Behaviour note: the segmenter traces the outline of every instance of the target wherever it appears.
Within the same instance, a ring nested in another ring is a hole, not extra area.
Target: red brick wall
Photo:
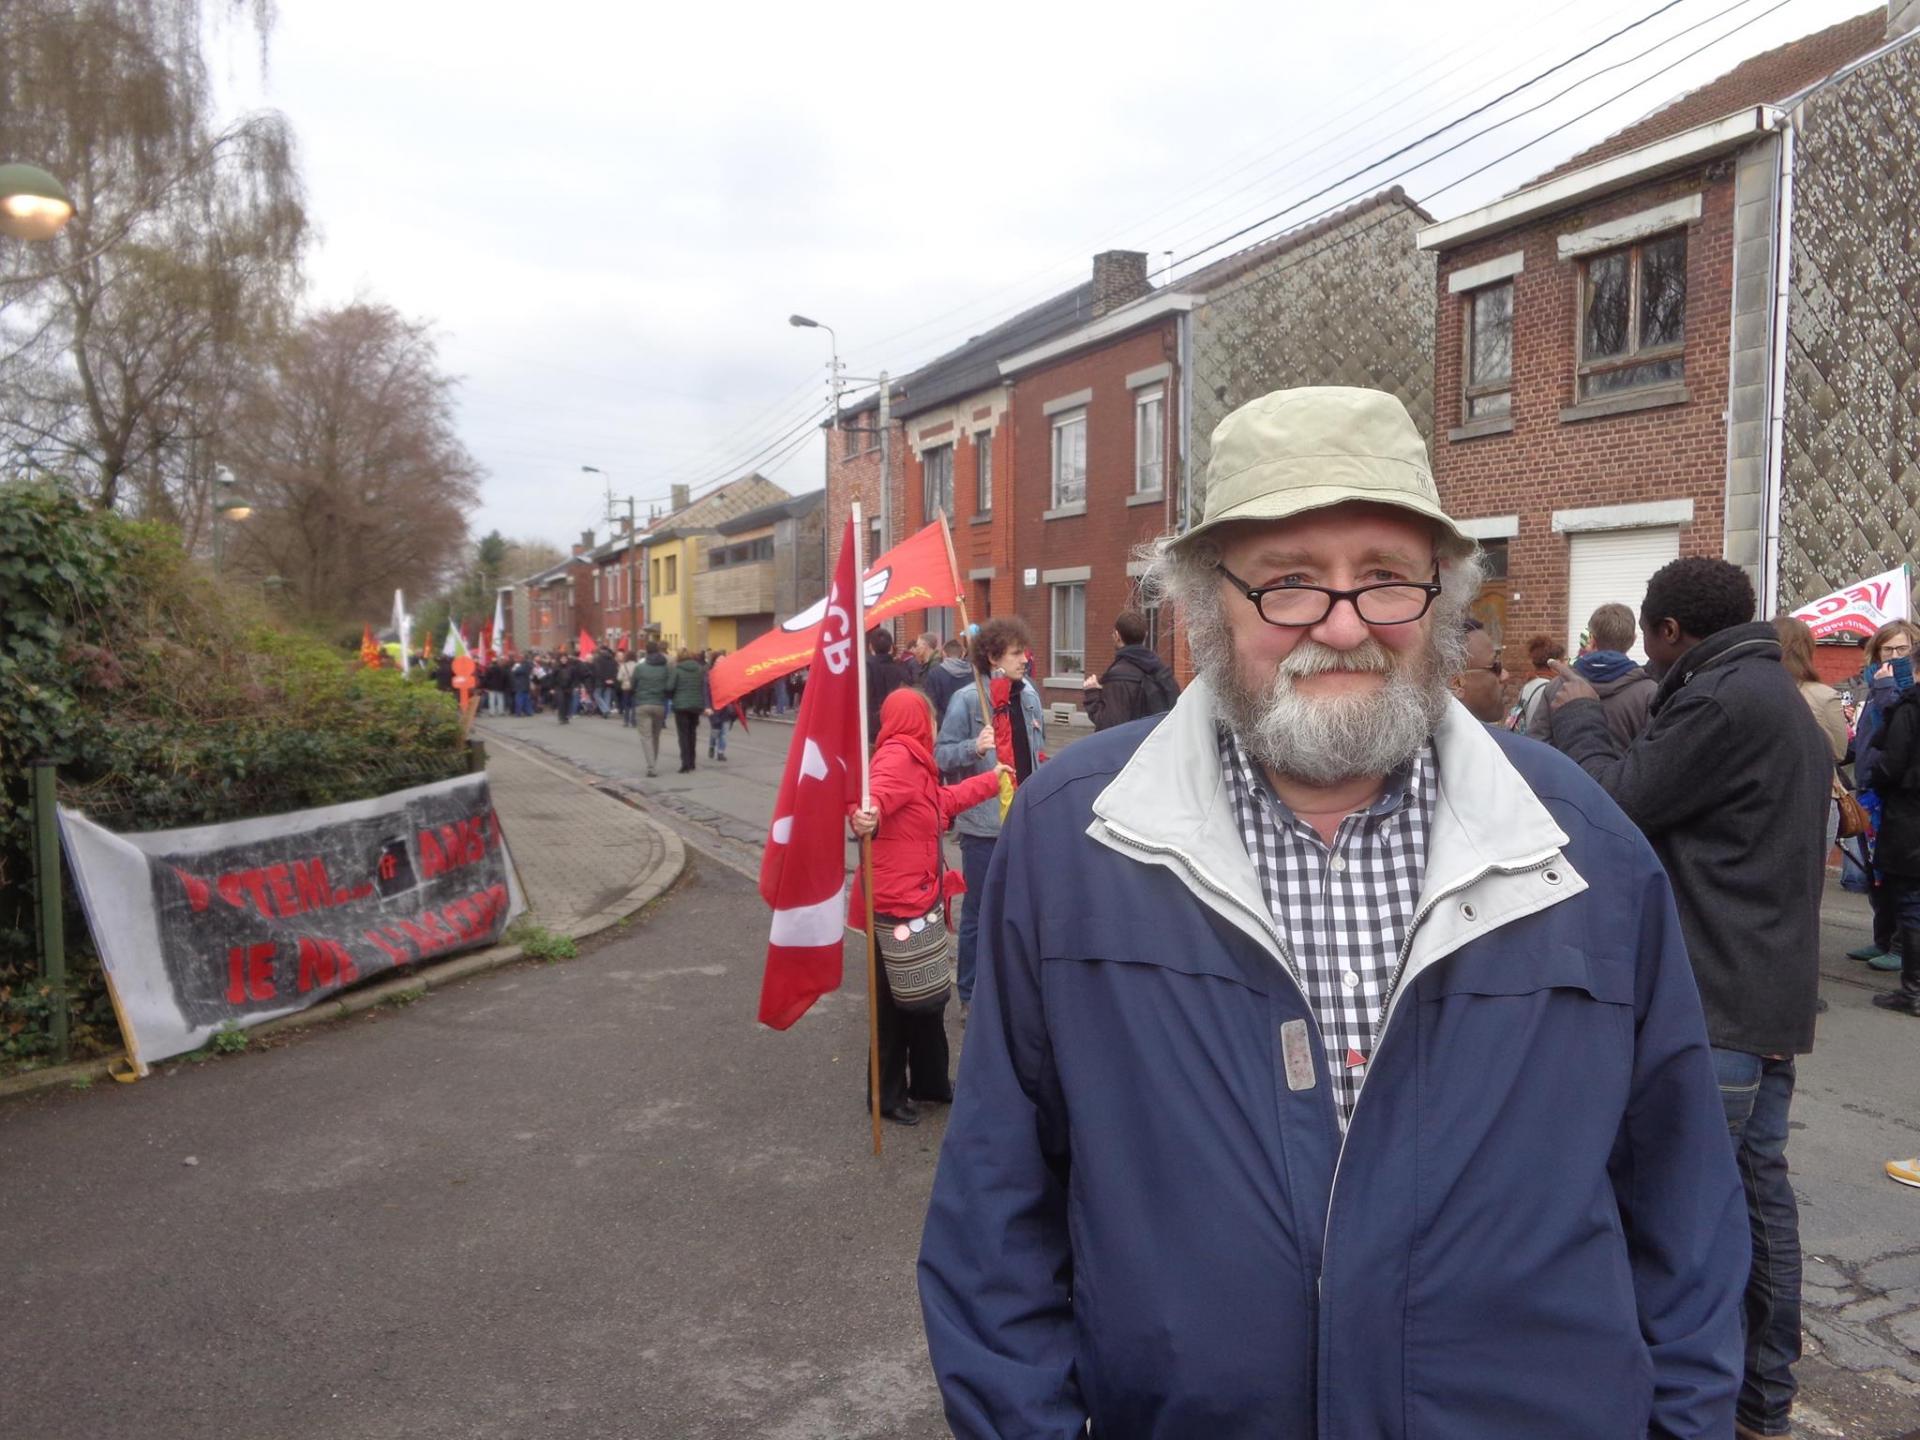
[[[908,420],[906,428],[914,437],[927,436],[923,449],[949,443],[953,445],[953,513],[949,518],[957,567],[966,602],[967,619],[976,624],[1008,609],[1013,593],[1008,559],[1010,459],[1009,426],[1004,413],[993,430],[976,432],[970,427],[991,417],[991,408],[982,402],[961,400],[954,408],[962,418],[959,427],[934,432],[940,421]],[[925,475],[922,460],[909,447],[901,483],[905,498],[896,523],[897,538],[904,538],[935,519],[925,508]],[[992,507],[985,522],[975,523],[979,510],[976,457],[980,446],[992,446]],[[928,628],[926,611],[901,615],[897,634],[910,639]],[[970,580],[971,571],[994,567],[997,575],[990,581]]]
[[[1013,482],[995,500],[1009,513],[1011,553],[994,585],[996,610],[1015,609],[1034,633],[1034,677],[1051,674],[1051,588],[1043,582],[1024,586],[1023,572],[1086,566],[1092,570],[1086,593],[1086,662],[1088,673],[1098,674],[1113,658],[1112,622],[1134,600],[1134,583],[1125,570],[1133,547],[1171,529],[1177,493],[1176,440],[1179,382],[1176,322],[1171,317],[1018,376],[1010,408]],[[1125,385],[1127,375],[1166,362],[1176,366],[1165,383],[1167,455],[1164,461],[1166,499],[1158,505],[1127,506],[1135,474],[1134,395]],[[1051,506],[1052,418],[1043,412],[1047,401],[1084,389],[1093,391],[1088,404],[1086,514],[1049,520],[1040,518]],[[1077,686],[1042,690],[1042,701],[1082,700]],[[1172,641],[1163,617],[1160,653],[1172,658]]]
[[[1733,239],[1733,180],[1729,161],[1633,189],[1444,254],[1438,270],[1435,469],[1443,505],[1454,518],[1518,515],[1519,535],[1510,542],[1503,660],[1510,669],[1527,670],[1525,640],[1539,631],[1562,637],[1568,632],[1569,549],[1566,538],[1550,529],[1553,510],[1692,498],[1693,522],[1680,528],[1681,555],[1723,554]],[[1556,257],[1556,237],[1696,192],[1703,195],[1703,216],[1688,229],[1685,379],[1691,398],[1683,405],[1563,423],[1560,412],[1574,403],[1580,262]],[[1451,272],[1524,248],[1526,268],[1515,279],[1512,432],[1450,442],[1446,432],[1462,423],[1463,322],[1469,297],[1446,293]],[[1641,596],[1620,596],[1636,610]]]

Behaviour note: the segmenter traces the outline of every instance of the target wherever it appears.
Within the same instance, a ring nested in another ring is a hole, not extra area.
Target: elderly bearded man
[[[1700,1009],[1667,881],[1646,842],[1595,783],[1548,747],[1491,732],[1449,698],[1479,571],[1472,544],[1440,509],[1422,441],[1397,399],[1369,390],[1278,391],[1230,415],[1214,433],[1203,523],[1160,550],[1155,579],[1180,607],[1200,675],[1171,713],[1081,740],[1020,789],[985,884],[975,1007],[919,1262],[925,1327],[949,1422],[959,1437],[1175,1437],[1364,1440],[1616,1440],[1729,1435],[1739,1374],[1748,1231]]]

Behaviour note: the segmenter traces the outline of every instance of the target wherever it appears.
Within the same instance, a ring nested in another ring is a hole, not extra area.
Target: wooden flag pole
[[[948,557],[962,633],[969,632],[972,628],[959,575],[956,555],[947,518],[943,508],[937,514]],[[980,705],[983,725],[990,725],[994,722],[991,698],[984,671],[971,660],[972,640],[969,635],[969,667],[972,671],[977,695]],[[1001,815],[1003,820],[1010,800],[1008,792],[1009,781],[1004,774],[1001,778]],[[996,757],[1006,763],[1013,763],[1008,757]],[[940,721],[945,717],[936,717],[936,732]]]
[[[873,893],[871,837],[861,837],[862,882],[865,901],[865,927],[869,1037],[869,1089],[873,1155],[880,1156],[883,1150],[880,1087],[878,1007],[878,958]],[[868,697],[864,613],[865,563],[862,541],[863,528],[860,503],[855,500],[851,508],[855,554],[855,582],[852,603],[858,708],[860,729],[858,739],[861,758],[861,811],[867,810],[871,803],[868,734]]]

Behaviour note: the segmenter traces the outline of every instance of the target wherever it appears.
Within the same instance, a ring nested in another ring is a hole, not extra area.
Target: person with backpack
[[[1097,731],[1169,711],[1181,693],[1170,668],[1155,651],[1145,645],[1147,630],[1145,617],[1137,610],[1123,610],[1114,622],[1113,633],[1117,648],[1114,660],[1100,677],[1088,676],[1083,685],[1083,705]]]
[[[1565,659],[1566,646],[1543,632],[1534,636],[1527,643],[1527,649],[1534,673],[1521,687],[1515,707],[1508,720],[1508,728],[1519,733],[1536,733],[1532,729],[1537,717],[1544,716],[1548,709],[1547,691],[1556,677],[1552,662]]]

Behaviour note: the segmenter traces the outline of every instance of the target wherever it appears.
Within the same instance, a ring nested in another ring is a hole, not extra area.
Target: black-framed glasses
[[[1350,601],[1362,623],[1381,626],[1411,623],[1422,618],[1442,591],[1437,564],[1432,582],[1387,581],[1343,590],[1326,587],[1285,583],[1261,587],[1253,587],[1216,562],[1215,568],[1252,602],[1263,620],[1270,625],[1301,629],[1322,623],[1340,600]]]

